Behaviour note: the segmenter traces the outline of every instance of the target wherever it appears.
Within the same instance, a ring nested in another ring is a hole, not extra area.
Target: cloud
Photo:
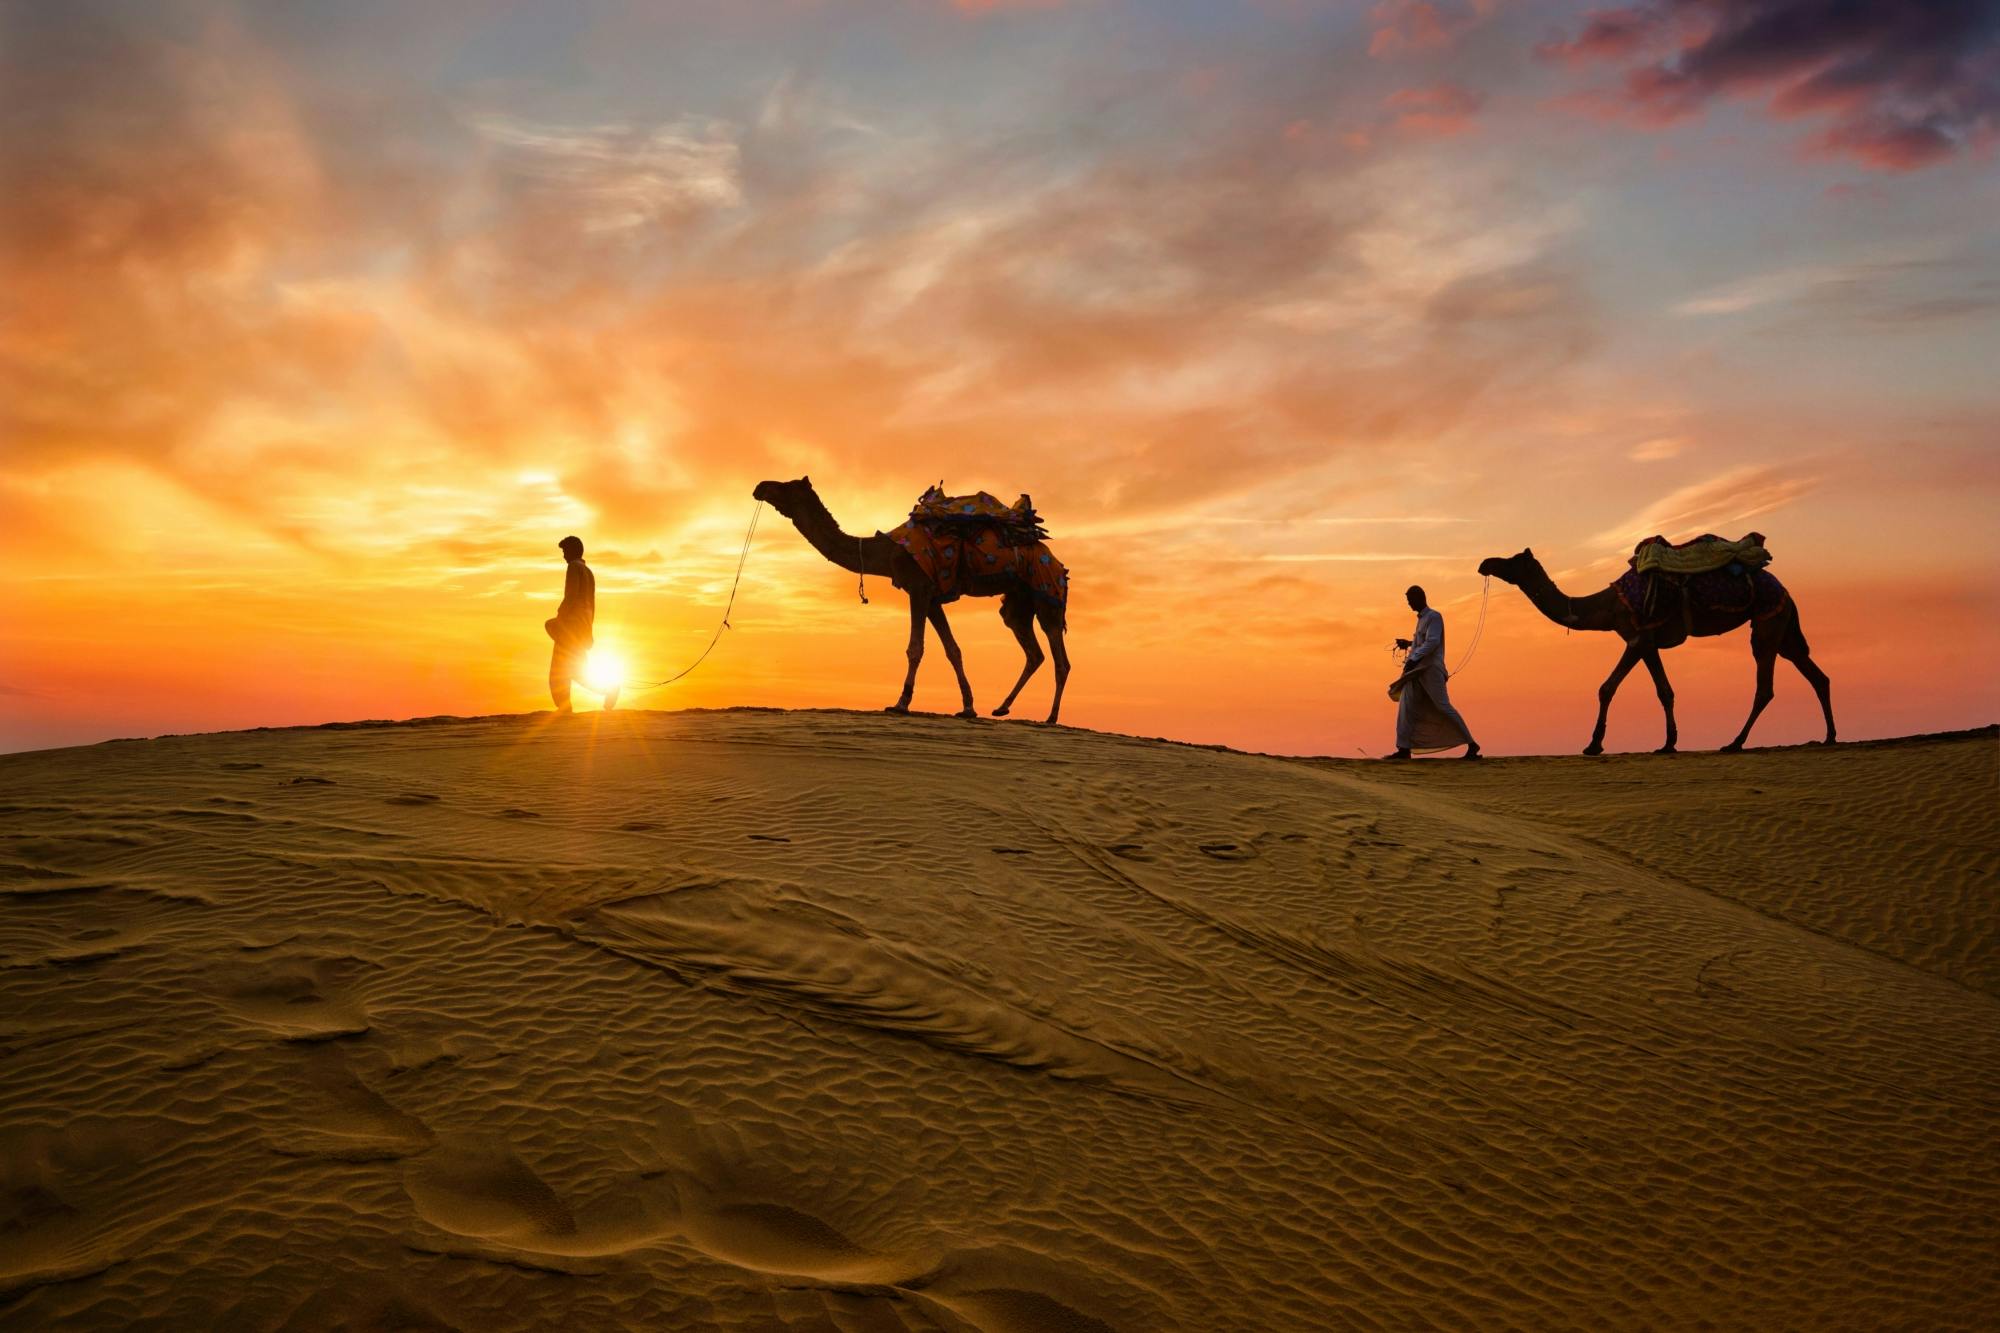
[[[741,203],[739,150],[727,124],[705,118],[685,117],[659,126],[605,125],[578,128],[535,124],[495,112],[469,117],[478,132],[508,152],[514,170],[557,195],[560,206],[580,208],[586,232],[613,232],[671,222],[708,209],[729,207]]]
[[[1623,87],[1617,94],[1591,94],[1577,103],[1655,126],[1693,116],[1718,97],[1759,97],[1777,118],[1816,118],[1829,122],[1806,145],[1813,152],[1854,159],[1877,169],[1906,172],[1991,143],[2000,128],[2000,0],[1882,0],[1644,0],[1591,13],[1574,36],[1555,38],[1538,48],[1544,58],[1574,64],[1602,61],[1624,66]]]
[[[1383,0],[1369,11],[1373,30],[1368,51],[1372,57],[1385,58],[1412,52],[1424,52],[1446,47],[1490,16],[1498,6],[1498,0],[1470,0],[1463,4],[1440,4],[1430,0]]]
[[[1734,469],[1703,482],[1694,483],[1668,494],[1618,525],[1605,529],[1587,540],[1590,547],[1625,553],[1646,536],[1660,534],[1678,542],[1711,530],[1732,537],[1731,528],[1777,510],[1814,490],[1820,479],[1772,466],[1752,465]]]
[[[1413,87],[1399,90],[1385,98],[1385,106],[1393,114],[1396,127],[1405,132],[1421,136],[1446,137],[1464,133],[1472,127],[1477,112],[1483,104],[1483,97],[1460,85],[1446,83],[1428,87]]]
[[[1737,315],[1770,307],[1782,307],[1817,324],[1840,321],[1880,328],[1907,328],[1986,315],[2000,308],[2000,277],[1993,276],[1992,256],[1980,251],[1929,246],[1830,263],[1787,266],[1752,275],[1699,292],[1672,306],[1676,316],[1709,318]]]
[[[1687,441],[1679,437],[1666,436],[1650,439],[1635,445],[1630,452],[1630,456],[1634,461],[1650,462],[1663,461],[1679,455],[1686,448]]]

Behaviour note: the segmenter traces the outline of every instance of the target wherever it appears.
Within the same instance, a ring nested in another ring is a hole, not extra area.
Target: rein
[[[721,620],[708,644],[694,661],[673,676],[657,681],[626,686],[631,693],[642,693],[677,682],[691,673],[706,660],[719,641],[724,631],[731,628],[729,619],[745,565],[764,506],[761,500],[756,503],[739,555],[739,561]]]
[[[1484,577],[1480,613],[1471,641],[1457,667],[1448,673],[1448,678],[1454,678],[1464,671],[1478,649],[1483,632],[1490,595],[1491,575]]]

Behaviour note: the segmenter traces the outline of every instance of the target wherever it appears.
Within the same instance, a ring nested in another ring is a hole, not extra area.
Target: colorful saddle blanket
[[[1611,585],[1644,630],[1672,624],[1682,626],[1692,637],[1726,633],[1746,622],[1766,619],[1783,609],[1788,595],[1780,582],[1766,570],[1735,567],[1684,575],[1628,570]]]
[[[952,601],[966,591],[969,580],[1011,580],[1030,590],[1039,602],[1059,609],[1067,606],[1067,570],[1042,540],[1047,535],[1025,494],[1012,506],[1003,505],[985,491],[966,497],[950,497],[934,486],[920,498],[909,521],[886,534],[909,554],[938,590],[940,603]]]
[[[1771,562],[1772,556],[1765,547],[1763,534],[1754,532],[1734,541],[1709,533],[1682,543],[1669,543],[1663,536],[1655,535],[1639,543],[1629,562],[1637,573],[1664,572],[1674,574],[1696,574],[1737,566],[1736,572],[1761,568]]]

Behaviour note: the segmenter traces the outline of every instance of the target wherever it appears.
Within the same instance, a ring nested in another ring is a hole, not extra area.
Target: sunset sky
[[[1596,6],[1541,0],[943,3],[145,3],[0,4],[0,749],[176,731],[547,708],[545,619],[562,592],[561,536],[580,534],[599,582],[599,637],[654,676],[684,666],[714,631],[760,479],[809,475],[849,531],[894,527],[926,485],[1034,496],[1072,573],[1070,723],[1283,752],[1382,753],[1393,741],[1390,640],[1410,631],[1403,587],[1427,585],[1459,659],[1480,611],[1479,559],[1532,546],[1572,592],[1601,589],[1642,536],[1766,532],[1850,739],[2000,720],[2000,2],[1665,0]],[[697,674],[634,704],[880,707],[901,682],[904,599],[835,569],[766,511],[728,635]],[[1491,752],[1580,749],[1616,639],[1565,634],[1496,582],[1483,641],[1453,695]],[[1711,748],[1735,734],[1754,683],[1746,632],[1671,652],[1684,746]],[[1021,660],[991,601],[951,607],[983,710],[1000,702]],[[1757,742],[1812,739],[1819,716],[1806,685],[1785,666]],[[1657,745],[1660,711],[1642,671],[1612,713],[1614,748]],[[949,666],[933,646],[916,706],[956,707]],[[1046,673],[1020,711],[1046,711]]]

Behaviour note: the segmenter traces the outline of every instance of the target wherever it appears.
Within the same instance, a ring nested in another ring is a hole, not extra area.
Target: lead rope
[[[1457,667],[1448,673],[1449,678],[1454,678],[1461,673],[1477,651],[1483,632],[1490,592],[1491,575],[1484,580],[1480,613],[1471,641]]]
[[[870,603],[865,591],[865,554],[863,548],[863,539],[857,535],[857,586],[860,600],[864,605]]]
[[[731,628],[729,619],[747,558],[761,514],[763,502],[757,501],[739,556],[739,561],[721,620],[709,643],[695,660],[681,671],[663,680],[626,687],[633,694],[643,693],[674,683],[692,673],[712,652],[725,630]]]

